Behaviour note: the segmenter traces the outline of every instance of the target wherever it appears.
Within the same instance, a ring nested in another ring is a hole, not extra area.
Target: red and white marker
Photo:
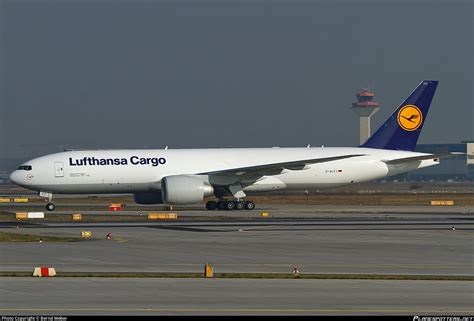
[[[44,277],[51,277],[56,275],[56,272],[54,268],[42,267],[35,267],[34,271],[33,276]]]

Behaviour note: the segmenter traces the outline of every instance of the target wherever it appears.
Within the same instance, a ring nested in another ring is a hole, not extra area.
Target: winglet
[[[361,147],[381,149],[400,150],[414,151],[416,145],[423,126],[426,120],[429,108],[439,81],[429,80],[423,80],[411,94],[391,115],[388,119]]]

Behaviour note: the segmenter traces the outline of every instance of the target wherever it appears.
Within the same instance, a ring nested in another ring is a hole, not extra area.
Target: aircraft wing
[[[450,157],[462,155],[466,155],[463,153],[458,153],[455,152],[451,153],[447,153],[433,154],[417,156],[407,157],[395,159],[387,160],[382,160],[387,164],[400,164],[409,162],[414,161],[419,161],[432,159],[436,159]]]
[[[263,176],[272,175],[277,175],[281,173],[284,169],[295,170],[303,170],[306,166],[311,164],[327,162],[350,158],[355,157],[365,156],[365,154],[352,154],[350,155],[345,155],[319,158],[307,159],[284,162],[257,165],[245,167],[241,167],[221,170],[209,172],[201,173],[199,174],[204,175],[217,175],[239,177],[244,177],[249,178],[249,176],[256,178]]]

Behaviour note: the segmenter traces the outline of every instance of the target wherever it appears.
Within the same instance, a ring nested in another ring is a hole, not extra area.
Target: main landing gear
[[[251,201],[246,201],[240,200],[234,201],[221,200],[217,201],[208,201],[206,204],[206,208],[209,210],[251,210],[255,209],[255,205],[256,204]]]

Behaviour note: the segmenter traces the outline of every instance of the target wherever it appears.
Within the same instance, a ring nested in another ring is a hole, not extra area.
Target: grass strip
[[[327,280],[331,279],[350,280],[407,280],[459,281],[474,281],[474,276],[466,275],[404,275],[382,274],[305,274],[294,275],[287,273],[214,273],[214,278],[229,279],[316,279]],[[203,273],[170,273],[148,272],[61,272],[56,271],[57,273],[56,277],[82,277],[122,278],[204,278]],[[21,277],[32,276],[32,272],[0,271],[0,277]]]
[[[15,233],[0,232],[0,242],[39,242],[40,240],[44,242],[72,242],[82,240],[79,238],[64,237],[52,236],[47,236],[35,235]]]

